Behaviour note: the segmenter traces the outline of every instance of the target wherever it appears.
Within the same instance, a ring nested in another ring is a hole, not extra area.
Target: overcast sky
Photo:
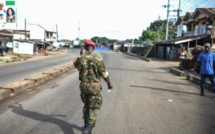
[[[24,28],[24,20],[26,17],[27,23],[36,23],[41,25],[49,30],[56,31],[56,24],[58,27],[59,37],[67,39],[76,39],[79,35],[81,39],[91,38],[94,36],[107,37],[111,39],[118,39],[122,40],[126,39],[137,38],[141,35],[142,31],[146,29],[150,24],[152,22],[158,19],[159,15],[162,19],[166,19],[167,13],[167,9],[161,6],[167,4],[168,0],[150,0],[146,1],[140,0],[62,0],[58,1],[48,0],[16,0],[18,20],[18,28]],[[195,7],[206,6],[208,5],[202,5],[206,3],[209,5],[215,7],[215,2],[212,0],[181,0],[182,5],[182,9],[186,7],[191,10],[195,10]],[[178,0],[170,0],[170,9],[178,9]],[[173,17],[177,14],[175,12],[171,12],[169,17]],[[80,33],[77,31],[80,24]],[[184,9],[181,14],[185,13]]]

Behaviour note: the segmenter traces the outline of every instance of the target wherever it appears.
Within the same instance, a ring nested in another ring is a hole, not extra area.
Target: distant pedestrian
[[[212,90],[215,91],[214,73],[214,69],[213,66],[214,68],[215,57],[215,53],[211,51],[211,44],[209,43],[207,43],[203,46],[205,46],[205,51],[201,52],[198,57],[194,67],[194,68],[190,70],[193,71],[194,71],[199,63],[200,65],[201,63],[200,70],[201,78],[200,87],[201,91],[200,95],[202,96],[206,95],[204,93],[205,83],[205,79],[208,78],[209,78],[209,79],[211,83]]]
[[[179,54],[180,66],[180,70],[184,70],[185,61],[187,58],[187,53],[185,47],[182,47],[181,52]]]
[[[75,68],[77,68],[79,72],[80,88],[81,95],[80,93],[80,95],[82,100],[84,104],[83,112],[84,124],[85,122],[83,133],[81,134],[91,134],[91,132],[96,123],[96,120],[100,112],[100,110],[102,103],[102,93],[101,95],[102,88],[100,84],[101,78],[102,78],[106,81],[108,88],[108,89],[112,89],[113,87],[111,82],[107,71],[106,70],[105,65],[100,57],[93,52],[95,47],[95,43],[94,42],[90,40],[86,40],[85,42],[85,46],[84,47],[86,51],[84,54],[82,46],[80,53],[81,56],[77,58],[73,61]]]

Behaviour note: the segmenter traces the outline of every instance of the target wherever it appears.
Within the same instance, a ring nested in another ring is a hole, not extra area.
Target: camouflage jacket
[[[78,69],[79,73],[79,80],[83,82],[97,82],[101,81],[101,78],[106,78],[108,75],[107,70],[106,72],[105,66],[101,58],[97,55],[93,53],[89,54],[85,53],[80,57],[78,57],[74,63],[74,66]]]

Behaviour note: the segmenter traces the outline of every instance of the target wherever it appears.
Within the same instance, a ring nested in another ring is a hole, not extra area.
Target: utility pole
[[[25,20],[25,42],[27,40],[26,35],[27,37],[26,30],[27,30],[26,25],[26,17]]]
[[[17,15],[17,6],[16,8],[16,12],[15,17],[18,18]],[[18,22],[16,20],[16,28],[18,28]]]
[[[168,0],[167,9],[167,17],[166,30],[166,35],[165,39],[167,40],[168,39],[168,35],[169,21],[169,11],[170,3],[169,5],[170,1],[171,0]]]
[[[56,24],[56,29],[57,41],[58,43],[58,26]]]
[[[78,32],[78,41],[80,45],[80,23],[79,21]]]
[[[181,0],[179,0],[179,7],[177,11],[177,13],[178,19],[180,16],[181,9],[180,8],[181,4]]]

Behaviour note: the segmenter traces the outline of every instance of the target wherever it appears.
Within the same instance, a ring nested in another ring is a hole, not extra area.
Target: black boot
[[[84,127],[82,128],[86,128],[88,123],[86,122],[88,121],[84,121]]]
[[[205,96],[204,92],[201,92],[200,94],[201,96]]]
[[[82,133],[83,134],[92,134],[92,130],[94,126],[92,124],[88,123],[87,126],[88,127],[85,127]]]

